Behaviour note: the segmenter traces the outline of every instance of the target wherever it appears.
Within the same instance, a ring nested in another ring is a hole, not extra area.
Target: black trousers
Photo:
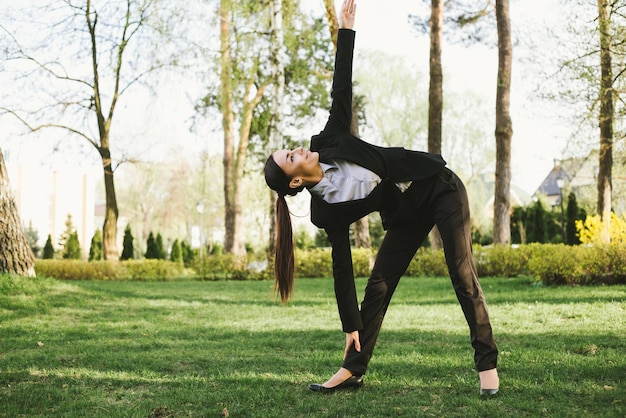
[[[390,228],[387,232],[376,257],[376,261],[366,287],[364,298],[361,305],[361,313],[364,329],[360,331],[361,352],[357,352],[352,346],[342,366],[356,375],[365,374],[375,346],[387,308],[399,281],[419,247],[436,224],[442,238],[446,261],[453,287],[469,327],[471,343],[474,349],[474,360],[477,371],[493,369],[497,366],[498,351],[494,340],[487,307],[474,264],[472,251],[469,206],[466,190],[460,179],[446,167],[436,177],[413,183],[405,193],[412,205],[419,223],[414,223],[402,228]]]

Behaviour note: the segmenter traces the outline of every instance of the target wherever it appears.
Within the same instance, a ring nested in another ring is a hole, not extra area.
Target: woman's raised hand
[[[354,0],[344,0],[340,13],[338,18],[339,28],[352,29],[354,28],[354,26],[356,11],[357,6]]]

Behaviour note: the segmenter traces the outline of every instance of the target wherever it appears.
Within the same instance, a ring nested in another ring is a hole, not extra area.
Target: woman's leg
[[[476,367],[479,372],[495,369],[497,364],[498,351],[494,340],[487,307],[481,287],[479,283],[473,259],[470,224],[469,204],[465,187],[459,178],[447,169],[438,180],[439,185],[435,187],[431,209],[443,241],[446,261],[454,289],[470,329],[471,342],[475,352],[474,358]]]
[[[386,311],[400,278],[406,270],[412,258],[432,227],[432,224],[425,224],[418,227],[408,227],[404,229],[392,229],[387,232],[376,257],[375,264],[365,290],[365,294],[361,306],[361,315],[364,327],[360,332],[361,351],[357,352],[352,346],[344,360],[343,367],[355,375],[361,375],[365,373],[373,352]]]

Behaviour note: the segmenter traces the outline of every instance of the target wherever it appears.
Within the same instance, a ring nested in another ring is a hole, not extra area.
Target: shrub
[[[169,261],[154,259],[147,259],[145,260],[130,260],[120,263],[121,270],[119,273],[119,279],[126,279],[142,281],[168,281],[184,277],[186,275],[183,266],[179,263]]]
[[[103,244],[102,239],[102,235],[101,230],[97,229],[94,234],[93,239],[92,237],[90,248],[88,260],[91,261],[98,260],[102,260],[102,248]]]
[[[448,271],[443,251],[433,251],[429,248],[421,247],[411,261],[406,271],[405,275],[410,276],[448,276]]]
[[[474,259],[477,271],[479,277],[494,276],[515,277],[527,273],[528,256],[528,252],[521,250],[520,247],[516,247],[501,245],[495,245],[487,247],[474,246],[473,250],[474,254]]]
[[[159,252],[155,238],[153,232],[150,232],[146,243],[146,252],[143,256],[147,259],[158,259],[159,257]]]
[[[123,250],[121,255],[120,260],[129,260],[134,258],[134,252],[133,241],[134,239],[131,232],[130,225],[127,224],[125,228],[123,240]]]
[[[173,242],[170,257],[170,261],[181,263],[183,263],[183,256],[181,246],[178,240],[177,239]]]
[[[66,259],[78,260],[82,258],[81,250],[77,231],[72,231],[69,235],[65,244],[63,254],[63,258]]]
[[[45,244],[43,250],[42,258],[45,259],[53,259],[54,257],[55,251],[52,242],[50,233],[48,236]]]

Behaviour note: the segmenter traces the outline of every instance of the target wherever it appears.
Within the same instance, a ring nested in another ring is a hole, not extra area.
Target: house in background
[[[595,208],[597,201],[597,177],[599,169],[599,163],[598,150],[593,150],[587,156],[554,161],[554,166],[532,196],[536,198],[543,197],[553,208],[561,206],[561,201],[566,206],[569,192],[575,192],[578,204],[588,208]],[[617,215],[626,212],[626,179],[625,175],[626,169],[624,162],[615,157],[612,173],[613,196],[613,210]]]

